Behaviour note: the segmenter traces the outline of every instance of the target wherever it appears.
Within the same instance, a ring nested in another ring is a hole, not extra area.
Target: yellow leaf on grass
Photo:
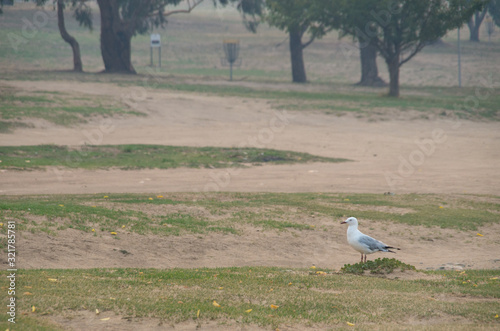
[[[163,198],[163,196],[161,195],[157,195],[157,198]]]
[[[355,324],[348,322],[346,322],[348,326],[355,326]]]
[[[115,232],[110,232],[111,235],[117,235],[117,233]]]
[[[213,304],[213,306],[217,307],[221,307],[220,304],[219,304],[214,300],[212,304]]]
[[[99,315],[100,313],[98,309],[95,310],[96,315]]]
[[[33,294],[29,292],[25,292],[22,294],[27,295],[31,295]]]
[[[269,306],[273,309],[278,309],[279,307],[279,306],[272,304]]]
[[[314,265],[309,268],[311,269],[316,269],[316,266]]]
[[[63,204],[59,204],[60,207],[64,207],[64,205]]]
[[[4,223],[0,223],[0,227],[3,227]]]
[[[497,277],[492,277],[494,278],[490,278],[490,280],[495,280],[499,278]]]
[[[153,200],[153,198],[149,197],[149,200]]]
[[[483,235],[479,233],[477,233],[477,236],[479,236],[483,237]]]
[[[289,286],[292,285],[292,282],[289,282],[288,284]]]
[[[122,228],[125,228],[125,225],[122,225]]]
[[[495,318],[499,318],[499,315],[497,314],[493,317]]]
[[[33,305],[31,310],[33,314],[36,310],[36,307]]]
[[[253,309],[249,309],[244,312],[249,313],[252,311],[252,310]]]
[[[58,280],[53,278],[48,278],[48,281],[55,282],[59,281]]]
[[[99,320],[104,321],[110,320],[110,317],[106,317],[108,318],[103,318]]]
[[[108,196],[104,196],[103,198],[108,198]]]
[[[200,310],[198,310],[196,315],[197,317],[198,319],[200,315]]]

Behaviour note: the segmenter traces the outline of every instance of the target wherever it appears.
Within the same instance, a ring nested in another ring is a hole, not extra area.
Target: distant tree
[[[447,1],[441,0],[382,0],[378,1],[366,0],[341,0],[340,17],[341,32],[354,36],[364,44],[373,43],[385,60],[388,68],[390,79],[388,96],[399,97],[399,68],[411,59],[427,45],[445,35],[448,31],[456,28],[469,20],[472,14],[477,10],[481,10],[485,1],[451,0]]]
[[[360,37],[354,36],[354,40],[359,41],[359,48],[361,68],[361,80],[355,84],[357,85],[366,86],[386,86],[387,84],[379,77],[376,59],[377,59],[378,50],[374,39],[365,40],[361,35]],[[322,1],[322,5],[321,12],[319,12],[319,21],[323,22],[326,26],[334,29],[338,29],[340,25],[340,15],[342,11],[342,1],[333,0],[328,0],[326,1]],[[345,35],[341,30],[341,37]]]
[[[498,26],[500,26],[500,0],[493,0],[489,2],[488,7],[488,11],[492,18],[494,23]]]
[[[69,3],[71,3],[75,18],[83,17],[88,19],[80,19],[80,24],[87,27],[91,30],[92,28],[92,22],[89,18],[90,8],[85,1],[72,0],[70,1],[60,0],[52,0],[57,9],[58,29],[63,40],[71,46],[73,55],[73,71],[82,73],[83,69],[79,44],[75,38],[67,31],[65,24],[64,10]],[[35,0],[38,7],[46,4],[49,0]]]
[[[488,10],[488,6],[486,6],[481,10],[479,12],[479,10],[475,12],[467,23],[469,29],[470,35],[469,40],[474,42],[478,42],[480,41],[479,36],[480,27],[485,17]]]
[[[318,5],[321,4],[321,0],[265,0],[267,13],[265,15],[265,19],[269,24],[287,32],[289,36],[289,43],[292,74],[292,81],[298,83],[303,83],[307,81],[303,55],[303,50],[308,46],[316,39],[324,35],[327,31],[326,26],[318,20]],[[308,41],[303,41],[304,35],[308,35]]]
[[[183,0],[96,0],[100,10],[101,26],[101,34],[100,39],[102,56],[105,68],[104,72],[113,73],[125,73],[134,74],[135,70],[131,63],[131,38],[137,34],[145,34],[154,27],[164,26],[167,17],[174,14],[189,13],[205,0],[185,0],[188,8],[165,10],[168,5],[178,6]],[[82,64],[79,43],[68,32],[65,25],[64,12],[65,7],[70,4],[74,11],[73,15],[80,25],[92,29],[92,11],[88,0],[52,0],[57,7],[58,25],[61,36],[72,48],[73,53],[74,71],[82,72]],[[253,17],[260,14],[259,10],[262,6],[263,0],[212,0],[214,5],[219,4],[223,5],[238,2],[238,9],[243,13]],[[40,6],[45,4],[50,0],[33,0]],[[0,0],[1,5],[8,0]]]

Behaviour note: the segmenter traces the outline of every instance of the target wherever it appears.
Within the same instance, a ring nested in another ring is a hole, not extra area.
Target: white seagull
[[[395,249],[400,250],[399,248],[388,246],[382,242],[364,234],[358,230],[358,220],[354,217],[350,217],[340,224],[348,224],[347,235],[347,240],[350,246],[357,251],[361,253],[361,262],[363,262],[363,255],[365,263],[367,260],[367,254],[371,254],[378,251],[396,253],[389,249]]]

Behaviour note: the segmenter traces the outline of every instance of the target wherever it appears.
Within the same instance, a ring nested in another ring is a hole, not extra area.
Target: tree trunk
[[[291,58],[292,76],[293,82],[300,83],[304,83],[307,81],[303,57],[303,53],[302,34],[299,28],[295,29],[290,29],[289,34],[290,50]]]
[[[79,44],[74,37],[69,34],[66,29],[65,25],[64,14],[63,9],[64,11],[64,4],[63,0],[57,0],[57,6],[58,26],[60,34],[64,41],[71,45],[73,56],[73,65],[74,63],[73,71],[77,72],[81,72],[83,71]]]
[[[365,47],[360,46],[361,73],[361,80],[355,85],[368,86],[388,86],[378,75],[378,69],[376,61],[377,53],[377,49],[375,45],[371,42],[363,46]]]
[[[472,17],[468,24],[470,35],[470,39],[468,40],[475,42],[479,42],[479,26],[476,26],[476,24],[474,24]]]
[[[100,11],[101,19],[101,38],[100,36],[101,51],[106,73],[124,73],[135,74],[136,72],[131,63],[131,40],[133,33],[122,22],[119,12],[119,5],[117,0],[97,0]]]
[[[390,79],[389,86],[389,91],[388,96],[395,97],[399,97],[399,54],[397,54],[390,59],[386,59],[386,62],[388,67]]]
[[[487,12],[489,6],[485,6],[485,7],[481,12],[477,11],[474,14],[471,18],[468,23],[468,27],[470,32],[470,41],[478,42],[480,41],[479,36],[480,27],[483,20]]]

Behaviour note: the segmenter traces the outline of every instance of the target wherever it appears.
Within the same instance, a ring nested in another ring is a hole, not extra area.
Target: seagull
[[[350,217],[340,224],[348,224],[347,235],[347,240],[350,246],[357,251],[361,253],[361,262],[363,262],[363,255],[365,263],[367,260],[367,254],[371,254],[378,251],[396,253],[389,249],[395,249],[400,250],[399,248],[388,246],[382,242],[364,234],[358,230],[358,220],[354,217]]]

